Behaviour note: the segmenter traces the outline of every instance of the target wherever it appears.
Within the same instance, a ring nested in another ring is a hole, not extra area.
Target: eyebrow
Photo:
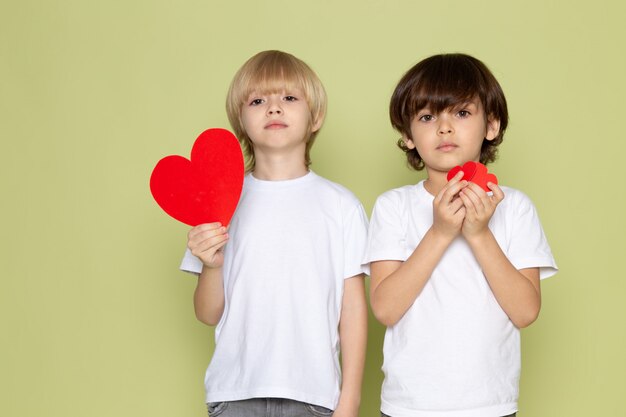
[[[471,107],[475,107],[476,109],[480,108],[479,102],[475,101],[476,100],[472,100],[470,101],[460,102],[449,107],[450,110],[460,110],[464,108]]]

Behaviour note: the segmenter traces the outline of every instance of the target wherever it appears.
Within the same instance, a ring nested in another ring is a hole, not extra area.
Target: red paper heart
[[[475,183],[480,186],[487,192],[491,191],[487,186],[488,181],[498,185],[497,177],[493,174],[488,172],[486,166],[478,162],[468,161],[462,166],[456,166],[449,171],[447,175],[448,181],[452,179],[459,171],[463,171],[464,174],[462,180],[470,181]]]
[[[192,148],[190,160],[178,155],[172,155],[162,158],[153,169],[150,181],[151,193],[158,204],[168,215],[181,222],[191,226],[211,222],[219,222],[223,225],[228,225],[238,203],[242,191],[244,172],[244,163],[240,145],[237,139],[232,133],[225,129],[213,128],[205,131],[198,136]]]

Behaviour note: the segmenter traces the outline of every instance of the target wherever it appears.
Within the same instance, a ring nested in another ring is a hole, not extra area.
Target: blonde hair
[[[246,171],[249,172],[255,168],[255,159],[253,145],[243,126],[241,118],[242,108],[252,93],[256,92],[262,94],[273,93],[298,89],[303,92],[310,111],[309,129],[310,135],[307,139],[305,158],[306,167],[310,165],[310,150],[319,129],[315,132],[311,132],[313,126],[319,122],[320,127],[326,113],[327,98],[323,85],[313,70],[304,62],[292,55],[281,51],[271,50],[261,52],[250,58],[238,71],[233,78],[227,95],[226,106],[227,115],[231,125],[242,146],[246,159]]]

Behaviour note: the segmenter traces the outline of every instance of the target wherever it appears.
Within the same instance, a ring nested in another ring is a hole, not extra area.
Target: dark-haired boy
[[[390,112],[392,124],[402,135],[398,145],[406,152],[410,166],[418,170],[426,168],[427,180],[389,191],[378,197],[371,220],[366,259],[371,267],[370,299],[375,316],[387,327],[384,350],[382,413],[395,417],[502,417],[516,412],[520,369],[520,328],[528,326],[537,318],[540,308],[540,279],[556,274],[556,266],[532,202],[520,191],[488,182],[489,194],[477,185],[463,180],[462,171],[448,182],[447,171],[472,160],[486,164],[495,160],[497,146],[501,143],[508,119],[506,100],[498,82],[482,62],[464,54],[445,54],[427,58],[408,71],[400,81],[391,99]]]

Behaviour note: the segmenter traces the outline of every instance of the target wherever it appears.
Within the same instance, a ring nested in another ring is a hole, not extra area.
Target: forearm
[[[526,327],[536,320],[541,306],[541,299],[539,283],[539,272],[537,268],[518,270],[513,266],[500,247],[497,241],[489,229],[482,233],[467,240],[476,258],[480,265],[494,295],[501,307],[515,325],[520,328]]]
[[[341,355],[342,383],[338,409],[343,410],[344,414],[357,416],[361,398],[361,390],[365,360],[367,340],[367,307],[363,274],[346,280],[342,306],[341,318],[339,328]]]
[[[453,237],[440,235],[431,228],[425,235],[409,258],[400,264],[395,270],[385,277],[390,271],[380,270],[372,264],[372,275],[374,283],[370,296],[372,309],[377,319],[388,327],[397,323],[415,301],[423,289],[443,255],[452,241]]]
[[[204,267],[199,277],[196,289],[194,293],[194,308],[197,319],[205,324],[213,326],[217,324],[221,318],[224,308],[224,292],[222,274],[222,268],[210,268]]]

